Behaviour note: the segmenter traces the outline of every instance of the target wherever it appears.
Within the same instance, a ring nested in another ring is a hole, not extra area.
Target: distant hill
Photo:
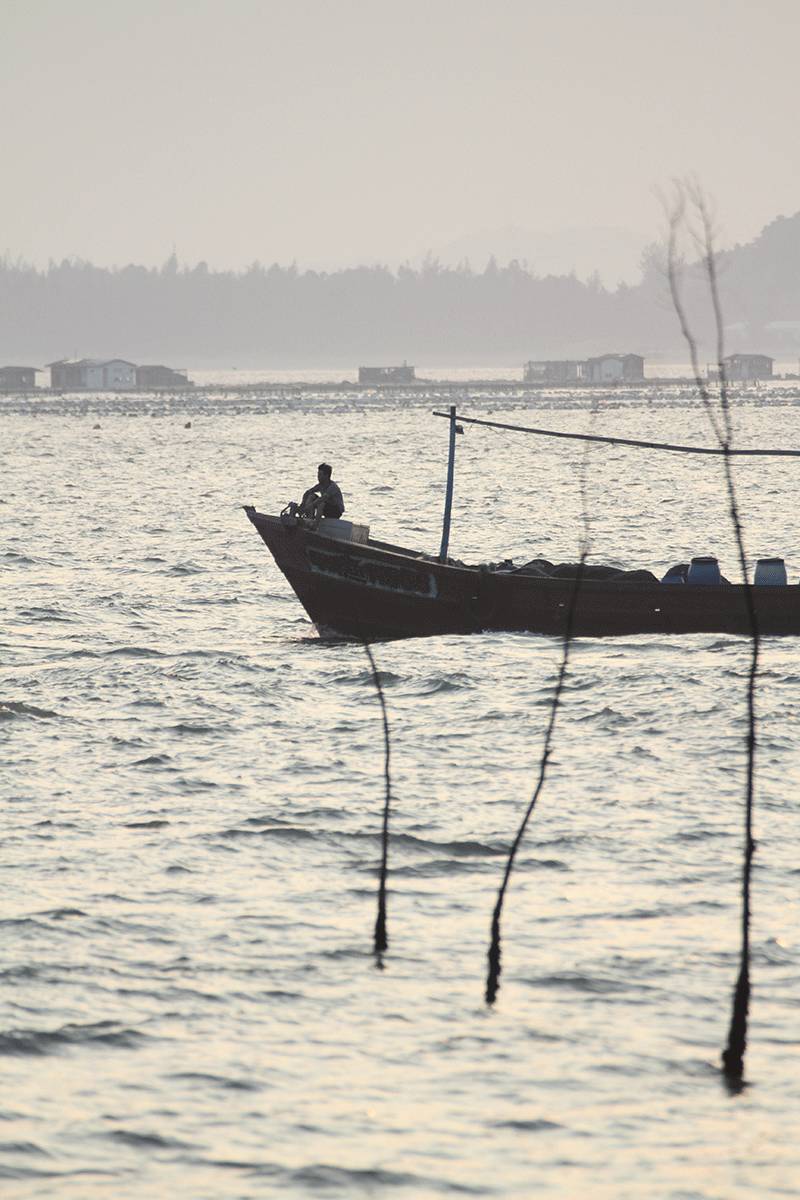
[[[549,274],[515,260],[502,264],[491,257],[482,268],[449,266],[429,257],[417,268],[360,267],[328,273],[256,264],[242,272],[211,271],[205,263],[182,267],[173,256],[159,269],[133,265],[109,269],[78,261],[53,262],[45,271],[7,258],[0,262],[0,364],[26,362],[34,366],[64,356],[117,356],[137,361],[199,366],[355,366],[361,363],[413,361],[427,363],[520,365],[529,358],[580,357],[606,351],[632,351],[648,357],[686,357],[656,246],[643,253],[639,283],[607,288],[596,275],[583,282],[574,273]],[[774,219],[754,241],[719,254],[719,268],[728,350],[761,352],[784,358],[800,355],[800,213]],[[712,358],[713,330],[702,272],[686,270],[686,300],[705,360]]]
[[[791,217],[780,216],[766,226],[752,242],[719,252],[717,266],[727,346],[730,352],[762,352],[778,357],[791,357],[800,353],[800,212]],[[680,343],[662,265],[664,248],[652,245],[644,253],[642,280],[629,297],[636,312],[630,313],[630,328],[636,327],[645,344],[653,331],[658,333],[658,345],[679,347]],[[701,267],[689,265],[683,273],[687,305],[704,354],[711,357],[715,335],[705,273]]]
[[[722,256],[721,269],[726,305],[726,319],[741,324],[741,336],[748,338],[753,345],[766,344],[775,353],[800,350],[800,211],[790,217],[779,216],[767,226],[753,242],[737,247]]]

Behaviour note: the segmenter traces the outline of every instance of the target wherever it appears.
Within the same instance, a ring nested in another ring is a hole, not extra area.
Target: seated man
[[[304,492],[299,511],[300,515],[315,518],[318,522],[321,517],[339,519],[344,511],[344,504],[341,491],[337,483],[331,479],[332,471],[331,465],[322,462],[318,468],[318,484]]]

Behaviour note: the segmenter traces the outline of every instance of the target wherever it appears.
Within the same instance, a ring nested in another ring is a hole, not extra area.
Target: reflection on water
[[[575,642],[546,786],[519,854],[503,920],[503,987],[492,1013],[482,1004],[488,926],[505,854],[533,786],[561,645],[544,637],[506,633],[382,644],[374,649],[392,727],[392,837],[389,862],[390,949],[377,973],[371,955],[384,794],[382,718],[361,646],[319,642],[239,505],[276,511],[313,481],[317,461],[332,461],[351,516],[369,523],[378,538],[438,549],[448,427],[429,416],[433,395],[407,404],[342,397],[219,398],[98,397],[1,400],[6,469],[0,507],[3,622],[0,643],[4,895],[1,1044],[5,1073],[0,1170],[16,1195],[65,1197],[414,1196],[774,1197],[791,1193],[798,1176],[796,995],[799,978],[796,825],[798,643],[774,638],[764,644],[753,939],[754,992],[745,1094],[726,1096],[717,1070],[737,961],[747,642],[722,636]],[[492,430],[470,431],[459,440],[451,552],[466,559],[574,559],[579,538],[581,450]],[[608,448],[591,451],[590,486],[594,560],[655,570],[706,552],[736,573],[719,463]],[[792,584],[800,578],[793,462],[736,464],[751,557],[785,556]],[[653,398],[630,391],[601,399],[600,431],[697,443],[711,440],[689,395],[678,389]],[[740,444],[799,445],[796,396],[773,388],[744,398],[735,409]],[[536,401],[537,423],[582,432],[588,422],[588,397],[563,393]],[[474,397],[471,410],[522,422],[531,402]]]

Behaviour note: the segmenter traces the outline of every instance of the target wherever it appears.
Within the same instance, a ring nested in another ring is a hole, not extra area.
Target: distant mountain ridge
[[[56,358],[102,356],[179,365],[330,366],[401,362],[504,365],[533,358],[581,357],[612,350],[666,357],[685,354],[656,246],[643,253],[640,282],[607,289],[596,275],[585,282],[570,274],[548,275],[514,261],[501,265],[492,258],[479,270],[426,259],[418,268],[358,267],[329,273],[255,264],[241,272],[210,270],[206,263],[182,267],[173,255],[161,268],[98,268],[81,261],[65,261],[41,270],[6,258],[0,262],[0,362],[39,365]],[[776,218],[751,242],[719,254],[719,269],[728,349],[791,357],[800,353],[800,215]],[[705,357],[712,357],[713,331],[704,281],[696,268],[685,271],[687,303]]]

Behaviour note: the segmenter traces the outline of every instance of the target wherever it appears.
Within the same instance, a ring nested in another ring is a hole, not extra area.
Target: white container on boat
[[[779,557],[763,558],[758,560],[755,568],[754,581],[756,585],[783,586],[787,584],[787,574],[784,559]]]
[[[694,585],[719,585],[721,581],[721,575],[717,558],[712,556],[699,556],[692,558],[687,575],[687,583]]]
[[[339,519],[325,518],[320,523],[318,529],[319,534],[341,540],[350,541],[365,544],[369,541],[369,526]]]

